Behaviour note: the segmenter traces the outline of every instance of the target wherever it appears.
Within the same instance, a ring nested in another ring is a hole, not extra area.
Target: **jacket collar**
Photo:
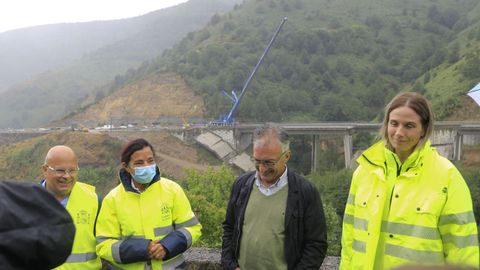
[[[121,183],[126,191],[130,192],[139,193],[139,192],[132,188],[131,183],[132,178],[130,174],[126,170],[122,168],[119,172],[119,176]],[[147,187],[147,188],[156,182],[158,182],[161,178],[160,170],[159,169],[157,165],[156,168],[156,173],[153,179]]]
[[[288,190],[287,205],[285,215],[285,227],[287,227],[294,212],[298,205],[298,202],[300,199],[299,187],[298,180],[292,170],[288,170],[287,174],[288,178]]]
[[[356,161],[361,165],[368,165],[366,164],[377,166],[386,169],[386,155],[394,155],[395,159],[397,159],[396,154],[387,148],[383,140],[381,140],[373,145],[365,151],[362,154]],[[427,140],[422,147],[416,149],[405,161],[402,165],[406,168],[417,167],[424,158],[428,154],[433,151],[430,140]]]

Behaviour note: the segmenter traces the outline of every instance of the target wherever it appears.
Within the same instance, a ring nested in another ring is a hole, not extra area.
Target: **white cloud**
[[[0,32],[31,26],[55,23],[70,22],[81,22],[97,20],[106,20],[132,17],[145,14],[149,12],[185,2],[188,0],[138,0],[132,1],[116,0],[2,0],[0,3]]]

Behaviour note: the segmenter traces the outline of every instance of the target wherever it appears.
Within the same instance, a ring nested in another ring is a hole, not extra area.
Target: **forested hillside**
[[[247,0],[226,15],[212,17],[207,27],[195,33],[191,33],[172,49],[134,73],[140,77],[150,72],[171,71],[180,73],[195,92],[202,96],[209,116],[213,118],[228,111],[230,104],[228,99],[221,94],[221,90],[241,89],[243,84],[281,19],[288,15],[288,20],[255,78],[240,107],[238,118],[244,121],[367,121],[378,119],[385,104],[393,95],[403,90],[411,90],[426,94],[432,100],[437,115],[443,119],[453,115],[456,110],[461,110],[469,100],[461,98],[479,78],[480,12],[480,2],[473,0],[360,0]]]
[[[67,114],[84,104],[92,102],[108,95],[111,82],[119,83],[119,77],[115,78],[116,74],[130,73],[144,61],[162,53],[164,49],[169,48],[190,32],[202,28],[214,14],[229,11],[239,0],[193,0],[183,4],[129,19],[111,21],[49,25],[24,29],[0,34],[0,94],[0,127],[25,127],[42,125]]]

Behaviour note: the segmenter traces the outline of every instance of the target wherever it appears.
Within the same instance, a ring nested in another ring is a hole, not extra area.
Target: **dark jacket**
[[[302,177],[288,169],[288,194],[285,218],[285,257],[289,269],[319,269],[326,254],[327,246],[327,235],[325,218],[322,204],[319,193],[313,185]],[[243,223],[246,206],[255,181],[255,172],[250,172],[239,177],[235,182],[232,188],[225,219],[223,226],[224,231],[223,235],[222,252],[221,261],[223,269],[230,270],[238,266],[238,262]]]
[[[51,269],[63,263],[70,254],[74,240],[75,228],[72,219],[64,207],[43,187],[35,183],[22,183],[10,181],[0,181],[0,269]]]

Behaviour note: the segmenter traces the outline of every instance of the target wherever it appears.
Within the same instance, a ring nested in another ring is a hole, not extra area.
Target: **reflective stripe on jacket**
[[[479,251],[476,225],[473,212],[470,192],[462,176],[451,162],[440,156],[428,142],[420,149],[411,154],[403,164],[399,162],[398,157],[392,152],[384,147],[383,141],[377,143],[367,150],[357,159],[359,166],[354,173],[344,216],[342,239],[342,253],[340,269],[389,269],[406,264],[441,265],[445,264],[479,266]]]
[[[64,264],[54,269],[68,270],[71,269],[95,269],[97,270],[101,268],[101,263],[100,258],[97,258],[96,251],[96,239],[94,233],[95,222],[99,206],[97,194],[95,192],[95,187],[81,182],[76,182],[72,190],[67,204],[66,209],[70,214],[73,220],[76,229],[73,247],[71,253]]]
[[[159,171],[153,183],[142,193],[135,192],[129,185],[130,178],[120,172],[122,183],[112,190],[104,199],[97,223],[97,254],[102,258],[108,261],[114,266],[123,269],[159,269],[181,269],[185,264],[182,253],[199,239],[201,232],[201,226],[191,209],[190,204],[181,187],[176,183],[165,178],[159,178]],[[147,249],[149,241],[160,239],[161,244],[169,251],[165,261],[149,260]]]

